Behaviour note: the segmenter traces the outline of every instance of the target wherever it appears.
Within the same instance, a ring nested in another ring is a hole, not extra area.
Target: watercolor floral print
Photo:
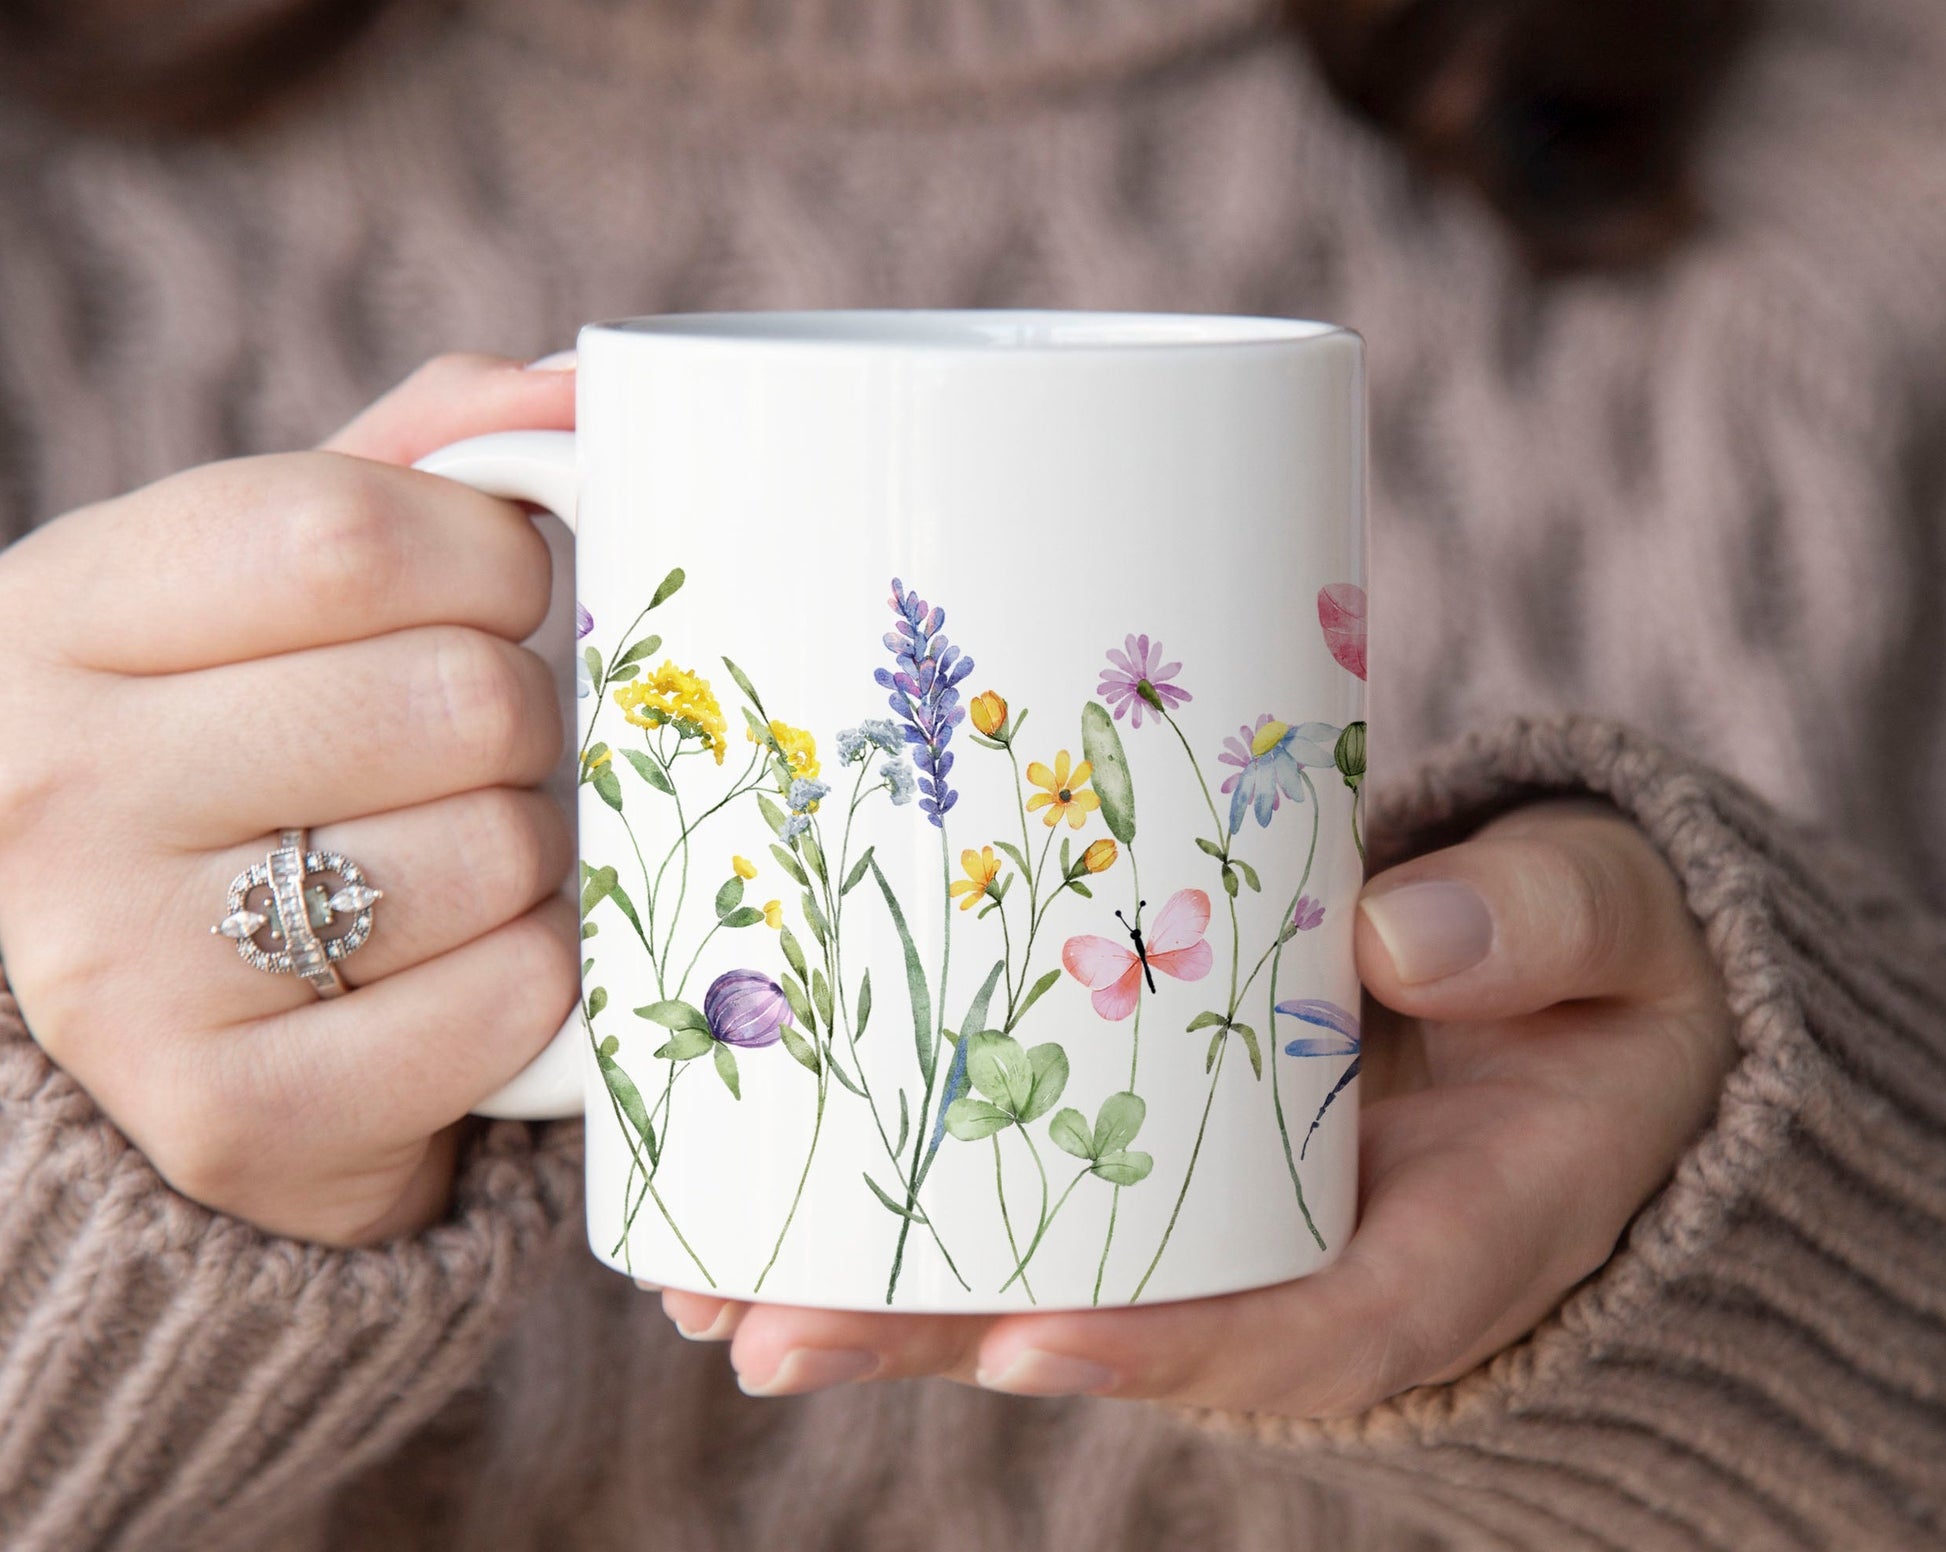
[[[657,1214],[708,1287],[719,1283],[681,1224],[662,1173],[702,1069],[739,1104],[746,1062],[786,1062],[813,1118],[792,1193],[760,1267],[727,1269],[729,1283],[762,1292],[811,1192],[861,1191],[892,1219],[882,1297],[895,1304],[916,1236],[964,1291],[977,1291],[953,1252],[996,1228],[1005,1254],[965,1255],[966,1265],[1007,1269],[978,1290],[1036,1303],[1035,1260],[1055,1235],[1088,1246],[1093,1302],[1140,1298],[1163,1260],[1193,1189],[1224,1064],[1234,1045],[1267,1090],[1297,1215],[1322,1250],[1299,1170],[1312,1138],[1359,1069],[1357,1018],[1282,981],[1286,945],[1326,919],[1310,887],[1324,819],[1319,782],[1341,782],[1357,851],[1365,726],[1289,720],[1258,707],[1206,758],[1178,716],[1209,689],[1146,632],[1105,645],[1095,696],[1078,707],[1078,736],[1030,738],[1012,685],[980,685],[975,658],[945,634],[946,612],[894,578],[882,623],[859,622],[883,648],[854,725],[826,730],[798,726],[733,659],[677,658],[644,623],[685,584],[672,570],[606,655],[588,641],[601,623],[578,608],[581,696],[590,705],[579,750],[580,780],[615,814],[628,850],[612,864],[582,863],[583,1022],[630,1158],[612,1254],[628,1267],[637,1217]],[[1195,1141],[1180,1158],[1138,1148],[1154,1097],[1142,1094],[1143,1011],[1166,982],[1205,990],[1207,1007],[1163,1039],[1209,1032]],[[1031,1041],[1036,1006],[1065,977],[1084,990],[1096,1027],[1066,1018],[1066,1038],[1126,1041],[1127,1084],[1087,1096],[1069,1096],[1070,1060],[1060,1041]],[[992,1156],[993,1225],[937,1222],[927,1180],[947,1148]],[[1208,834],[1153,836],[1138,825],[1138,772],[1163,761],[1185,769],[1208,812]],[[1245,942],[1237,902],[1263,888],[1250,848],[1290,855],[1308,839],[1301,878],[1265,940]],[[1333,584],[1317,596],[1323,647],[1346,672],[1365,677],[1364,596],[1354,584]],[[1285,1059],[1346,1062],[1296,1146],[1281,1094],[1277,1041]],[[905,824],[938,854],[932,888],[897,887],[864,837]],[[1109,1277],[1124,1190],[1165,1191],[1172,1205],[1158,1243],[1132,1246]],[[880,1003],[879,1024],[911,1029],[906,1081],[893,1084],[859,1058]],[[847,1178],[816,1171],[827,1119],[868,1139],[872,1166]],[[1007,833],[956,834],[966,784],[1006,795]],[[755,811],[770,836],[765,857],[728,851],[719,816]],[[611,1009],[597,961],[626,965],[631,986],[652,985],[654,998],[633,1010]],[[903,987],[875,990],[860,943],[897,942]],[[652,1055],[625,1063],[617,1016],[653,1033]],[[1153,851],[1203,874],[1142,882],[1142,861]],[[735,966],[702,981],[704,952]]]

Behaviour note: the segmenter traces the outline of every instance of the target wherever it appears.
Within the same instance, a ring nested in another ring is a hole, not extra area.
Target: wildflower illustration
[[[1356,806],[1364,771],[1364,729],[1257,713],[1206,762],[1179,715],[1196,700],[1158,638],[1132,632],[1110,649],[1074,734],[1021,749],[1029,710],[993,684],[973,692],[974,660],[946,635],[946,612],[894,577],[876,684],[888,713],[834,729],[805,726],[728,656],[704,661],[638,630],[685,582],[673,569],[606,657],[589,642],[596,620],[576,609],[587,714],[578,777],[613,814],[628,852],[620,865],[583,863],[584,1023],[630,1158],[614,1254],[628,1267],[637,1215],[652,1207],[709,1287],[718,1284],[680,1225],[665,1173],[674,1116],[690,1110],[698,1064],[714,1073],[715,1106],[743,1107],[746,1071],[803,1072],[810,1129],[791,1194],[751,1285],[762,1291],[809,1197],[854,1190],[896,1221],[883,1298],[894,1305],[915,1232],[962,1289],[974,1289],[954,1252],[985,1236],[986,1291],[1037,1303],[1033,1268],[1052,1235],[1100,1234],[1093,1300],[1115,1279],[1138,1300],[1162,1261],[1193,1184],[1229,1046],[1242,1045],[1258,1081],[1266,1059],[1243,1002],[1265,977],[1271,1026],[1284,1017],[1313,1029],[1272,1050],[1272,1106],[1299,1212],[1320,1247],[1297,1166],[1358,1064],[1357,1022],[1330,1003],[1280,988],[1285,945],[1324,922],[1324,907],[1309,894],[1323,808],[1313,773],[1336,767]],[[1144,1007],[1166,985],[1209,985],[1215,1002],[1186,1028],[1211,1031],[1200,1120],[1187,1155],[1162,1159],[1176,1190],[1166,1229],[1144,1264],[1113,1272],[1120,1197],[1156,1172],[1158,1157],[1137,1147],[1157,1098],[1140,1092]],[[1152,910],[1138,857],[1137,784],[1122,727],[1185,760],[1210,817],[1207,836],[1142,832],[1142,854],[1160,853],[1169,870],[1211,868],[1214,888],[1172,878]],[[1104,1032],[1127,1033],[1127,1084],[1069,1105],[1069,1050],[1025,1035],[1036,1006],[1065,975],[1084,989]],[[1302,875],[1253,964],[1246,967],[1237,901],[1264,888],[1255,864],[1239,851],[1292,806],[1309,810],[1311,840]],[[880,995],[857,962],[859,935],[896,944],[911,1043],[900,1082],[858,1056]],[[1275,1064],[1279,1058],[1352,1057],[1295,1150],[1285,1120]],[[984,1226],[961,1192],[946,1225],[927,1185],[947,1146],[991,1152],[993,1188]],[[1363,593],[1335,583],[1318,602],[1329,655],[1363,677]],[[654,1042],[646,1059],[625,1056],[596,962],[624,964],[655,996],[631,1012]],[[843,1180],[818,1167],[828,1117],[871,1138],[873,1164]],[[937,834],[937,880],[922,886],[877,856],[890,837]],[[969,782],[1007,796],[999,834],[972,832],[958,801]]]

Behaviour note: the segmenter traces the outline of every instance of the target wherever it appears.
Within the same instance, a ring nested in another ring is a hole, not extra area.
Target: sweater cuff
[[[1356,1418],[1312,1423],[1210,1411],[1191,1414],[1205,1428],[1270,1447],[1303,1472],[1384,1495],[1427,1524],[1501,1544],[1567,1547],[1937,1546],[1946,1515],[1946,998],[1946,924],[1867,859],[1784,820],[1742,786],[1613,723],[1576,718],[1514,722],[1446,750],[1373,804],[1374,867],[1459,840],[1501,811],[1545,797],[1604,798],[1639,825],[1675,871],[1723,978],[1742,1051],[1712,1124],[1637,1218],[1618,1253],[1529,1337],[1460,1381],[1410,1391]]]
[[[482,1369],[526,1290],[544,1277],[557,1228],[578,1215],[581,1135],[576,1123],[537,1129],[506,1121],[483,1128],[463,1153],[450,1217],[419,1236],[367,1249],[337,1250],[267,1235],[179,1196],[30,1037],[0,979],[0,1483],[0,1543],[11,1549],[179,1545],[202,1539],[252,1544],[255,1537],[391,1449]]]

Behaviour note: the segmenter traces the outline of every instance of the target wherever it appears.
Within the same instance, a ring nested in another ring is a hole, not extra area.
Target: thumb
[[[575,423],[575,374],[571,358],[549,357],[529,368],[507,358],[478,354],[446,354],[430,360],[361,413],[323,444],[324,449],[402,466],[452,442],[496,431],[572,429]]]
[[[1376,876],[1361,897],[1354,935],[1361,979],[1377,1001],[1406,1014],[1442,1020],[1495,1019],[1521,1016],[1568,1000],[1609,997],[1648,1001],[1690,986],[1697,969],[1708,971],[1701,941],[1673,875],[1636,826],[1612,811],[1584,805],[1552,804],[1523,810],[1490,826],[1470,841],[1417,858]]]

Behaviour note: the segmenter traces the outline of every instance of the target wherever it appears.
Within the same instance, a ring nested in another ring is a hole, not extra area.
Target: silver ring
[[[322,998],[339,997],[349,990],[336,965],[365,944],[372,930],[373,906],[384,894],[370,885],[360,867],[342,854],[308,849],[303,828],[283,829],[278,844],[264,860],[239,873],[229,886],[228,915],[209,931],[234,941],[241,957],[256,969],[273,974],[301,975]],[[335,890],[307,881],[327,877],[338,880]],[[350,925],[339,932],[331,930],[347,917]]]

